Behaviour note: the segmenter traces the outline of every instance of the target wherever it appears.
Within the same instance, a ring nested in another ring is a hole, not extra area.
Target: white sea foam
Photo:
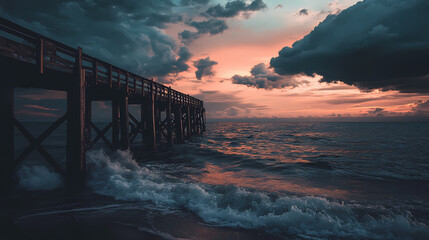
[[[90,176],[89,185],[98,193],[108,195],[121,200],[140,200],[149,201],[159,206],[185,208],[198,214],[204,221],[218,225],[240,227],[252,229],[262,229],[283,236],[299,236],[305,238],[329,238],[333,237],[356,238],[389,239],[429,239],[429,227],[423,224],[413,221],[411,213],[407,212],[397,212],[378,206],[372,206],[356,204],[347,204],[318,197],[306,197],[271,195],[265,193],[232,186],[214,186],[198,183],[180,181],[140,166],[134,161],[129,151],[118,151],[110,156],[101,151],[93,151],[88,153],[88,160]]]
[[[63,181],[61,175],[55,172],[50,171],[48,168],[42,165],[37,165],[35,166],[23,166],[17,171],[18,183],[18,187],[27,190],[50,190],[58,188],[63,186]]]

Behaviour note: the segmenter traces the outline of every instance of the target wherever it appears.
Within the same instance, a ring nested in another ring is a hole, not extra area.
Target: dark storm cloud
[[[207,9],[203,16],[208,18],[208,20],[202,21],[193,21],[191,20],[185,23],[188,25],[195,28],[198,31],[194,31],[184,30],[178,34],[183,43],[190,44],[194,40],[198,39],[201,35],[206,34],[215,35],[223,33],[228,27],[227,23],[223,20],[217,18],[229,18],[234,17],[240,14],[246,14],[266,8],[266,6],[262,0],[255,0],[249,4],[242,0],[236,0],[229,2],[224,6],[218,4]]]
[[[189,51],[181,48],[179,44],[162,30],[169,23],[174,23],[182,21],[182,16],[174,10],[175,6],[174,2],[169,0],[126,0],[122,1],[106,0],[95,0],[87,1],[75,0],[43,1],[18,0],[14,1],[1,1],[0,6],[0,14],[9,19],[74,47],[82,46],[84,52],[112,63],[121,67],[138,73],[148,77],[164,76],[188,70]],[[207,1],[185,1],[187,5],[207,3]]]
[[[297,86],[302,83],[294,79],[289,76],[282,76],[277,74],[270,69],[269,70],[263,62],[254,66],[251,70],[251,76],[246,76],[234,75],[232,78],[232,82],[235,84],[239,84],[246,85],[252,87],[268,89],[279,88],[285,88],[289,87],[293,88]]]
[[[349,85],[353,85],[363,90],[369,91],[373,89],[392,90],[398,90],[402,92],[429,92],[429,32],[427,28],[429,21],[427,14],[429,10],[429,0],[411,0],[407,1],[397,0],[367,0],[358,3],[336,15],[330,15],[309,34],[302,39],[294,43],[292,47],[285,47],[279,52],[279,56],[271,59],[271,65],[278,74],[286,75],[303,74],[310,76],[317,74],[323,76],[321,81],[326,82],[341,81]]]
[[[256,11],[263,10],[261,9],[267,8],[266,7],[265,3],[261,0],[255,0],[248,4],[243,0],[234,0],[234,1],[227,2],[225,6],[223,6],[219,4],[211,7],[207,9],[205,13],[209,16],[215,17],[219,17],[228,18],[237,16],[242,13],[246,13]]]
[[[227,29],[228,27],[225,21],[224,20],[214,19],[210,19],[206,21],[193,21],[188,24],[189,25],[196,28],[197,29],[199,34],[207,33],[211,33],[209,34],[213,35],[221,33]]]
[[[197,32],[193,32],[188,30],[184,30],[183,32],[179,33],[179,37],[181,38],[183,43],[189,43],[196,39],[197,39],[201,36],[200,35],[209,33],[210,35],[214,35],[219,34],[225,31],[228,27],[225,21],[224,20],[214,19],[210,19],[206,21],[193,21],[187,22],[187,25],[191,26],[197,29]]]
[[[308,16],[309,14],[309,10],[307,9],[302,9],[298,12],[299,13],[297,14],[302,16],[303,15]]]
[[[210,57],[206,57],[206,58],[195,61],[193,63],[197,70],[195,73],[196,74],[196,78],[200,80],[205,76],[212,76],[214,75],[213,66],[217,64],[219,64],[215,61],[210,60]]]
[[[211,1],[209,0],[181,0],[181,5],[184,6],[197,5],[201,4],[199,5],[204,5],[209,3]]]

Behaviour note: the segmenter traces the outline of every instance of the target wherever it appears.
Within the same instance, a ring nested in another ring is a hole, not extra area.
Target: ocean
[[[207,124],[207,132],[182,144],[167,146],[157,153],[150,153],[138,148],[138,141],[131,151],[120,151],[110,152],[99,145],[87,153],[87,189],[79,196],[70,196],[62,190],[63,184],[61,177],[46,166],[35,153],[18,170],[16,175],[17,191],[11,196],[2,198],[2,232],[5,236],[38,237],[46,239],[67,235],[72,239],[314,239],[429,239],[429,123],[345,123],[219,122]],[[64,165],[65,130],[63,126],[42,145]],[[48,126],[40,123],[26,123],[35,135]],[[17,152],[22,151],[27,144],[18,134],[17,139]]]

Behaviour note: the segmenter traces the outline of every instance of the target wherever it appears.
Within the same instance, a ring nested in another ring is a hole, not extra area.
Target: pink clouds
[[[54,113],[39,112],[32,110],[22,110],[14,112],[16,113],[14,114],[18,115],[29,116],[46,117],[53,118],[59,117],[59,115]]]
[[[49,99],[53,100],[66,99],[67,97],[67,92],[48,90],[44,90],[42,91],[34,91],[31,93],[25,93],[20,95],[21,98],[25,98],[31,100],[40,100]]]
[[[42,106],[36,105],[23,105],[23,107],[33,109],[47,111],[58,111],[59,109],[54,108],[50,108]]]

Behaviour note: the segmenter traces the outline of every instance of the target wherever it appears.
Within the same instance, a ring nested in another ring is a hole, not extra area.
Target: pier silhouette
[[[0,17],[0,108],[2,112],[0,116],[0,170],[3,191],[10,189],[13,184],[13,175],[17,167],[34,151],[38,151],[54,170],[64,177],[67,187],[74,189],[82,187],[85,182],[86,160],[86,151],[92,148],[97,141],[102,141],[111,149],[128,149],[137,136],[142,135],[142,147],[154,152],[160,144],[182,143],[186,138],[205,132],[205,112],[203,101],[172,89],[166,86],[83,53],[80,47],[76,49],[42,35]],[[32,88],[63,91],[67,93],[67,112],[36,138],[14,117],[14,88]],[[63,123],[67,123],[66,165],[65,169],[41,146],[42,142]],[[112,115],[111,122],[101,129],[92,122],[92,105],[93,101],[112,101]],[[16,156],[14,140],[15,129],[21,132],[30,144],[25,150]],[[140,121],[130,113],[128,108],[130,104],[138,104],[141,108]],[[106,133],[111,130],[111,139],[106,138]]]

